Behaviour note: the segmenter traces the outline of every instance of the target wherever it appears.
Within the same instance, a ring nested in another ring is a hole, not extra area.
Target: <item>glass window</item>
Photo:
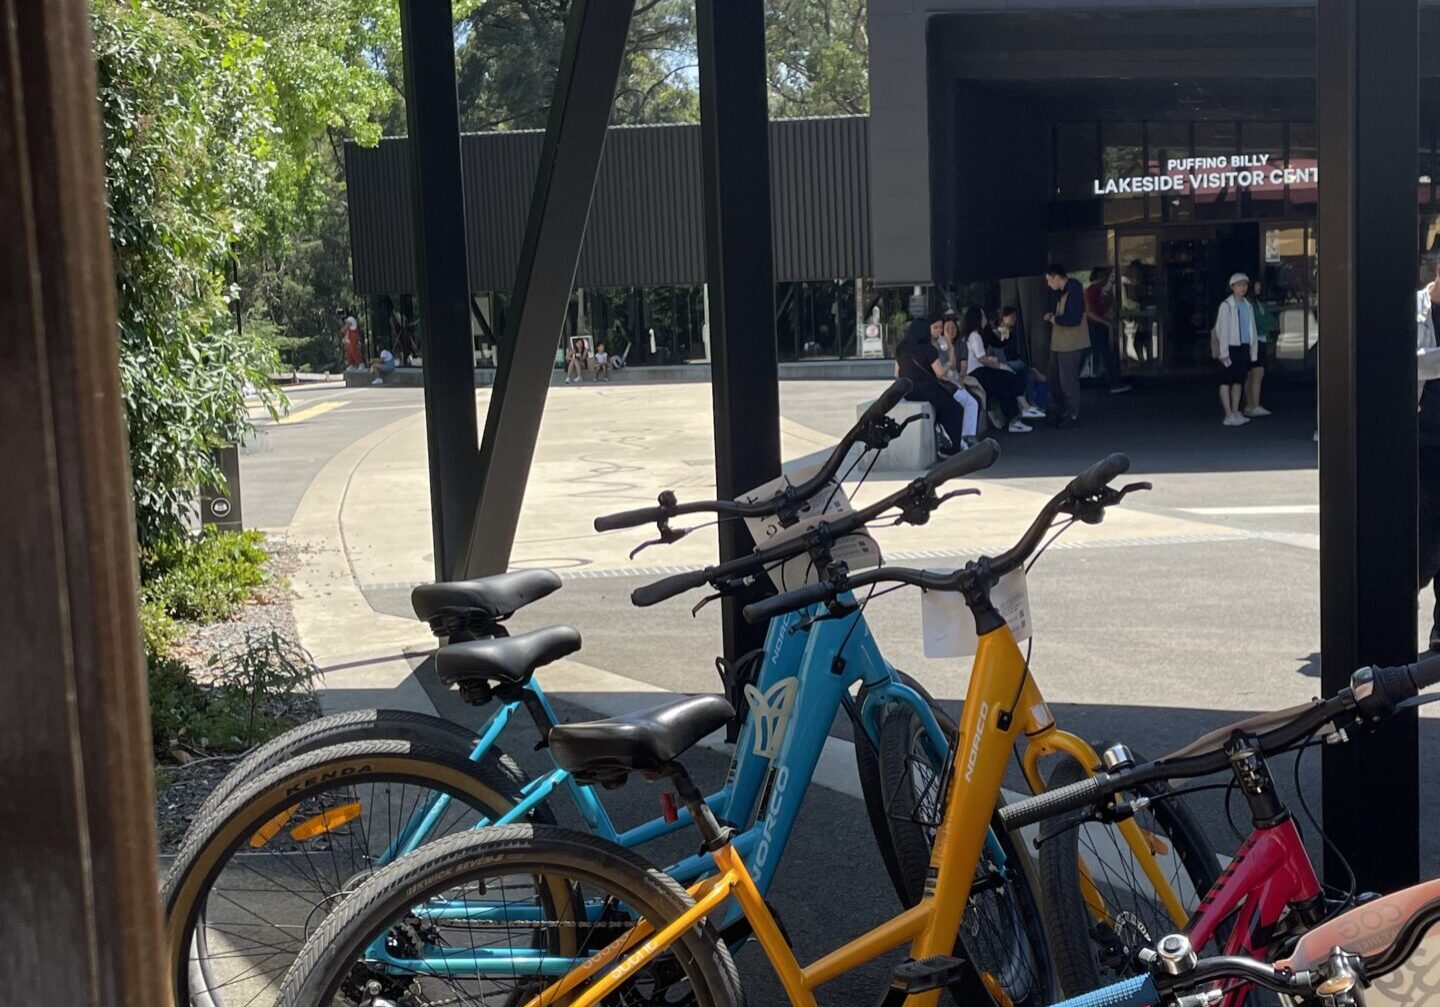
[[[1132,371],[1138,368],[1153,369],[1160,357],[1160,335],[1158,321],[1158,237],[1153,234],[1120,237],[1118,241],[1118,301],[1121,347],[1125,370]]]
[[[1433,124],[1427,124],[1422,122],[1419,129],[1420,147],[1418,157],[1417,199],[1422,213],[1432,208],[1435,200],[1435,184],[1440,170],[1434,150]]]
[[[1238,180],[1242,169],[1234,163],[1234,158],[1239,152],[1237,126],[1234,122],[1197,122],[1194,128],[1194,158],[1202,161],[1185,173],[1191,177],[1191,188],[1195,201],[1194,220],[1232,220],[1238,215]]]
[[[1157,122],[1148,124],[1147,131],[1149,158],[1157,174],[1174,174],[1170,161],[1189,158],[1191,153],[1190,128],[1189,123],[1167,122]],[[1151,198],[1160,204],[1160,214],[1151,213],[1152,220],[1158,216],[1169,223],[1193,220],[1194,200],[1188,193],[1174,192],[1157,195]]]
[[[1282,217],[1285,211],[1283,174],[1278,182],[1273,180],[1273,172],[1283,170],[1285,157],[1284,123],[1259,123],[1241,124],[1240,150],[1243,154],[1265,159],[1263,164],[1256,168],[1263,176],[1263,181],[1242,188],[1240,214],[1246,218]]]
[[[1286,167],[1289,180],[1287,187],[1289,205],[1294,209],[1313,212],[1317,202],[1318,186],[1318,155],[1316,126],[1312,123],[1292,123],[1289,132],[1289,148]]]
[[[1137,123],[1108,123],[1102,126],[1102,166],[1100,176],[1104,180],[1137,178],[1149,174],[1144,161],[1143,127]],[[1103,219],[1107,224],[1143,221],[1145,214],[1144,196],[1107,195],[1103,199],[1104,212]]]
[[[1305,226],[1266,228],[1263,237],[1263,260],[1260,280],[1253,291],[1257,300],[1273,320],[1274,357],[1278,364],[1303,361],[1306,355],[1307,343],[1307,316],[1310,312],[1311,266]]]

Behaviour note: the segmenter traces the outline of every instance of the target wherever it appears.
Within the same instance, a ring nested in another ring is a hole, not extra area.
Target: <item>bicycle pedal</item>
[[[951,956],[938,955],[919,960],[908,960],[896,966],[892,976],[891,991],[903,992],[906,996],[948,987],[962,978],[965,967],[965,960]]]

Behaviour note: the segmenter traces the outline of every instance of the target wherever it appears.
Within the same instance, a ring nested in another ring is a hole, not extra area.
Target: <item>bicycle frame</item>
[[[688,888],[697,904],[653,936],[645,925],[633,928],[528,1002],[527,1007],[542,1007],[573,994],[572,1007],[592,1007],[621,984],[630,973],[662,952],[682,934],[733,898],[776,972],[791,1002],[799,1007],[816,1007],[813,989],[909,941],[913,959],[951,954],[969,897],[974,871],[989,831],[972,823],[988,823],[998,797],[1011,750],[1031,716],[1015,709],[1029,675],[1026,662],[1005,623],[980,636],[959,734],[961,751],[951,751],[944,811],[932,850],[930,876],[921,902],[805,967],[797,961],[736,845],[724,846],[713,855],[720,873]],[[934,1007],[942,991],[938,989],[908,998],[913,1007]],[[595,971],[625,954],[612,970],[582,991],[575,992]]]
[[[867,686],[868,734],[878,740],[878,712],[893,703],[906,703],[917,714],[937,752],[946,753],[949,743],[924,697],[900,680],[883,657],[861,612],[842,619],[818,619],[805,626],[805,621],[824,609],[793,614],[770,621],[764,659],[748,715],[739,734],[724,787],[705,799],[720,819],[748,827],[734,840],[734,847],[749,863],[760,894],[770,887],[836,715],[857,683]],[[480,821],[476,827],[516,822],[562,785],[571,795],[592,832],[628,848],[673,833],[693,820],[686,809],[671,823],[660,817],[624,832],[618,831],[593,788],[577,782],[559,768],[526,784],[522,799],[500,819]],[[392,859],[423,844],[450,798],[437,795],[413,815],[383,855]],[[424,919],[471,918],[486,914],[473,900],[456,903],[438,900],[416,907],[416,916]],[[470,758],[479,759],[496,740],[521,702],[512,700],[499,708],[484,727]],[[701,853],[669,866],[666,872],[688,885],[716,871],[714,857]],[[541,963],[513,952],[531,970],[563,972],[575,964],[570,958]],[[379,940],[370,950],[371,961],[400,968],[417,967],[393,957]],[[456,955],[427,956],[420,968],[457,971]],[[495,956],[468,953],[474,969],[489,973],[499,963]],[[538,682],[529,687],[551,722],[556,718]],[[509,908],[505,919],[521,922],[524,916]],[[764,710],[755,709],[756,697],[764,703]]]

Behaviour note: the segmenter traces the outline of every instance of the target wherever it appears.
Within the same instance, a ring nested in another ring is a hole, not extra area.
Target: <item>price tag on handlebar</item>
[[[928,658],[947,658],[973,656],[979,647],[973,616],[959,592],[947,591],[926,591],[921,593],[923,644],[924,655]],[[1025,572],[1022,567],[1002,577],[991,591],[992,603],[1008,623],[1017,642],[1027,640],[1033,632]]]
[[[759,548],[770,547],[802,536],[822,520],[833,520],[853,512],[853,507],[844,488],[832,479],[801,505],[798,522],[784,528],[775,516],[746,519],[747,528]],[[857,532],[836,541],[832,549],[833,558],[854,570],[876,566],[882,561],[879,546],[867,532]],[[816,581],[822,571],[817,571],[808,555],[799,555],[771,571],[769,575],[777,590],[792,590]],[[770,499],[787,486],[802,484],[817,472],[823,463],[802,467],[743,494],[737,501],[747,503]]]

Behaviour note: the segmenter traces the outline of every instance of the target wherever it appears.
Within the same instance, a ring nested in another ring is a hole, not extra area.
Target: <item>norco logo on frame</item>
[[[967,783],[971,781],[979,755],[988,716],[988,703],[981,703],[977,729],[968,754],[966,767],[965,778]]]
[[[753,864],[754,871],[758,872],[764,865],[768,857],[775,820],[782,806],[784,790],[788,782],[788,767],[781,766],[773,777],[767,802],[764,810],[765,818],[760,840],[754,853]]]

